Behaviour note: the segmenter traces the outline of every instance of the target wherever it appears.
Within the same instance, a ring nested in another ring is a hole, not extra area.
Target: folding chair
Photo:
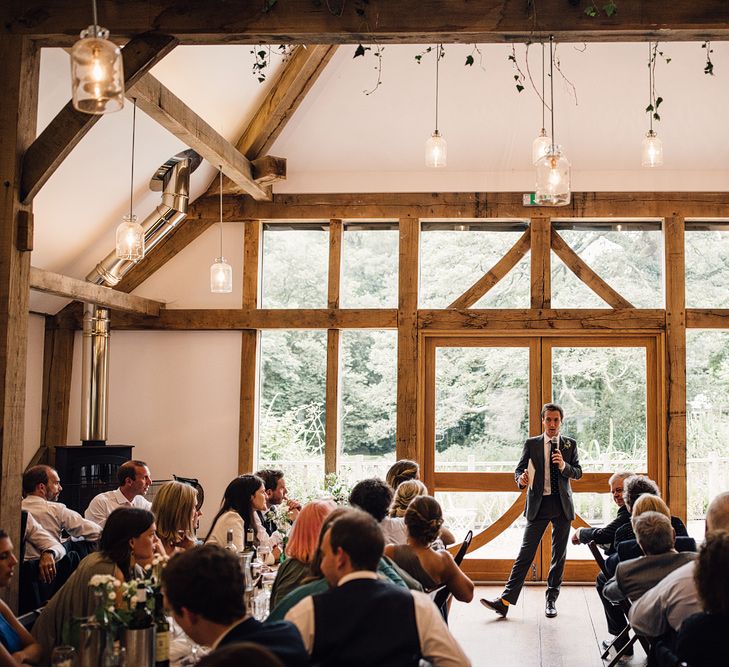
[[[460,566],[470,546],[473,536],[473,531],[469,530],[460,547],[454,558],[455,563]]]

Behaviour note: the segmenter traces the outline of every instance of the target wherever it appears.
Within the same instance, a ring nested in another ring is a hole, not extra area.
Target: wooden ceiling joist
[[[165,306],[163,302],[124,293],[117,290],[37,268],[30,267],[30,289],[80,301],[94,303],[100,306],[146,316],[158,317]]]
[[[23,156],[21,183],[21,200],[25,203],[31,201],[41,188],[75,147],[102,117],[77,111],[70,100],[33,142]],[[125,85],[127,89],[133,86],[157,63],[177,45],[178,40],[172,36],[154,33],[144,33],[132,39],[122,50],[125,76]]]
[[[701,0],[667,3],[661,0],[634,0],[619,3],[619,10],[609,18],[603,14],[592,18],[584,13],[587,4],[562,0],[540,0],[534,3],[523,0],[482,0],[474,3],[461,0],[370,0],[366,3],[336,3],[336,12],[326,3],[316,3],[311,0],[287,0],[275,3],[264,3],[239,0],[188,2],[181,0],[157,0],[153,3],[131,3],[126,0],[104,0],[100,5],[99,17],[115,39],[124,39],[149,30],[158,30],[175,36],[184,44],[229,44],[366,43],[505,42],[534,40],[552,34],[560,41],[720,40],[729,38],[729,5],[723,0]],[[45,45],[71,45],[77,38],[79,30],[90,22],[88,6],[75,0],[11,0],[2,11],[3,24],[8,32],[31,36]]]

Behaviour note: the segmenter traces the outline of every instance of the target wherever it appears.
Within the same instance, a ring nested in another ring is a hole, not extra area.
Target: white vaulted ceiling
[[[381,86],[368,96],[378,77],[372,50],[363,58],[353,58],[355,46],[341,46],[269,152],[288,159],[288,181],[276,184],[274,192],[483,191],[533,191],[534,178],[530,160],[531,143],[541,125],[540,101],[527,81],[524,92],[516,92],[509,45],[482,45],[472,68],[463,65],[473,47],[449,44],[440,66],[440,129],[448,143],[448,168],[436,171],[424,169],[424,142],[434,128],[435,60],[431,52],[418,65],[413,57],[426,47],[408,45],[384,47]],[[664,98],[657,130],[664,143],[665,165],[656,171],[640,168],[640,142],[649,124],[644,109],[648,101],[647,45],[643,43],[565,44],[557,47],[561,68],[576,90],[577,103],[561,75],[555,75],[556,136],[572,163],[573,190],[723,191],[729,181],[729,128],[724,114],[729,105],[729,45],[713,43],[714,77],[703,74],[706,50],[698,43],[671,43],[661,46],[670,63],[658,60],[656,92]],[[131,129],[131,103],[123,111],[102,118],[74,150],[36,197],[33,265],[82,279],[113,247],[115,228],[128,208]],[[251,73],[251,46],[176,47],[151,73],[233,144],[264,97],[281,63],[275,58],[267,83],[259,84]],[[187,147],[143,113],[138,112],[135,176],[135,211],[141,220],[159,203],[159,194],[148,191],[148,180],[161,162]],[[63,50],[45,49],[42,58],[38,126],[41,131],[70,97],[68,56]],[[192,198],[199,196],[214,177],[216,168],[204,162],[192,178]],[[31,309],[54,313],[65,301],[32,292]],[[541,77],[541,51],[537,45],[529,48],[529,66],[537,84]],[[526,74],[524,45],[516,45],[517,60]]]

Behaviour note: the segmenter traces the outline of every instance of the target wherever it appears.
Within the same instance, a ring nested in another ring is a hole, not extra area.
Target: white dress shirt
[[[99,494],[93,498],[83,516],[88,520],[93,522],[103,528],[109,515],[115,510],[121,507],[132,507],[151,511],[151,503],[142,496],[137,494],[130,503],[118,488],[115,490]]]
[[[427,594],[416,591],[408,591],[413,595],[415,610],[415,617],[422,656],[436,667],[469,667],[471,663],[449,631],[440,613]],[[286,615],[284,619],[295,624],[299,631],[308,654],[313,652],[315,633],[315,618],[313,598],[308,596],[292,607]],[[355,571],[341,578],[338,583],[338,587],[354,579],[378,579],[377,574],[370,571]]]
[[[99,539],[101,532],[101,527],[97,524],[84,518],[76,512],[67,508],[64,504],[47,500],[37,495],[30,495],[22,500],[22,509],[31,514],[38,523],[55,538],[62,542],[61,535],[64,529],[71,537],[82,538],[89,541],[95,541]],[[26,557],[29,552],[33,553],[35,549],[26,549]],[[29,556],[36,559],[40,554]]]
[[[675,569],[653,588],[649,590],[632,605],[629,612],[629,621],[638,634],[648,637],[658,637],[668,631],[669,627],[677,632],[680,628],[682,623],[688,616],[703,611],[694,580],[695,560]]]
[[[389,544],[402,545],[407,544],[408,535],[404,520],[404,517],[385,517],[380,525],[385,540],[385,544]]]
[[[56,562],[66,555],[65,547],[55,538],[36,521],[32,514],[28,512],[24,538],[26,543],[24,560],[32,560],[39,559],[42,554],[47,551],[51,551]]]
[[[227,533],[229,529],[233,531],[233,542],[236,548],[239,552],[244,550],[245,544],[245,533],[244,522],[242,518],[237,512],[230,510],[221,515],[216,522],[209,536],[205,542],[209,544],[217,544],[225,548],[227,541]]]

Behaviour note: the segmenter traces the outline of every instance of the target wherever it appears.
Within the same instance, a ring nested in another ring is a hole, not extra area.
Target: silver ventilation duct
[[[109,310],[89,303],[85,304],[83,320],[81,432],[81,440],[84,445],[102,445],[106,443],[107,433],[109,340]],[[186,217],[189,200],[190,175],[200,164],[201,158],[194,150],[187,150],[174,156],[161,165],[150,182],[150,190],[163,192],[161,204],[141,223],[145,233],[145,252],[149,252]],[[118,259],[113,251],[90,272],[86,280],[95,284],[115,287],[136,262]]]

